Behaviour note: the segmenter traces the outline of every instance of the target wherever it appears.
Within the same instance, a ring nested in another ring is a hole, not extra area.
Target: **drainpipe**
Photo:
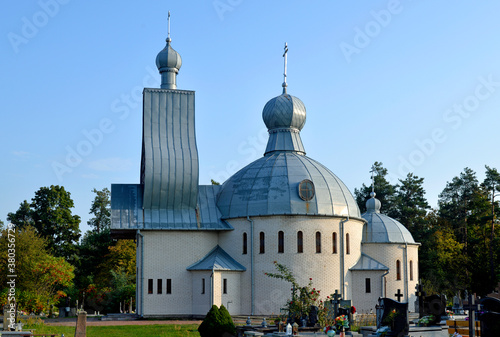
[[[388,271],[383,274],[382,273],[381,280],[381,296],[382,298],[386,297],[384,293],[385,288],[385,284],[384,280],[385,276],[389,274],[389,271]]]
[[[345,265],[344,260],[345,256],[345,252],[344,245],[345,247],[344,227],[344,223],[348,221],[349,221],[349,217],[346,218],[340,221],[340,245],[341,243],[340,252],[341,252],[340,257],[340,287],[341,291],[342,299],[345,299]]]
[[[409,243],[405,242],[405,246],[403,254],[404,264],[404,270],[405,276],[404,281],[405,279],[404,286],[404,294],[407,302],[409,303],[408,292],[408,259],[407,252],[408,244]]]
[[[140,237],[140,241],[138,238],[138,241],[140,245],[141,252],[140,253],[140,269],[139,273],[140,277],[140,285],[139,289],[140,295],[140,314],[142,318],[144,313],[143,311],[144,291],[143,293],[144,285],[143,287],[144,279],[144,272],[143,274],[144,264],[143,266],[144,259],[143,257],[144,253],[143,236],[139,229],[137,231],[137,237]],[[136,302],[136,306],[137,308],[137,304]]]
[[[211,279],[211,299],[210,297],[211,302],[210,306],[211,308],[214,304],[215,298],[215,288],[214,271],[214,265],[212,268],[212,272],[210,277]]]
[[[250,253],[251,259],[250,263],[251,275],[251,314],[253,317],[254,313],[254,281],[255,283],[254,276],[254,242],[253,244],[254,238],[254,233],[253,235],[254,227],[254,222],[247,214],[247,219],[250,223]]]

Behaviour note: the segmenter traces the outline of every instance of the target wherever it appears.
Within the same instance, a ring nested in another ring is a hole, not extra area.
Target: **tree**
[[[466,261],[462,266],[463,273],[465,274],[468,282],[466,285],[468,289],[478,294],[483,295],[491,291],[496,283],[496,277],[492,277],[489,271],[489,249],[491,237],[486,229],[489,220],[491,220],[491,205],[488,195],[488,191],[479,185],[475,172],[469,168],[465,168],[459,177],[454,177],[450,183],[449,181],[438,199],[440,221],[442,226],[446,226],[453,230],[458,242],[463,243],[463,251]]]
[[[51,255],[47,249],[47,240],[41,237],[33,227],[28,226],[22,229],[15,228],[15,256],[16,292],[17,302],[20,309],[25,311],[38,313],[47,309],[47,306],[56,304],[59,298],[65,295],[61,290],[65,287],[70,286],[74,275],[72,266],[62,258]],[[13,235],[12,231],[3,230],[0,240],[0,251],[7,252],[9,247],[10,241]],[[7,273],[0,273],[0,280],[3,290],[0,297],[3,305],[7,302]],[[0,258],[0,270],[6,271],[8,263],[7,254],[3,254]]]
[[[375,162],[372,167],[374,180],[374,189],[376,194],[376,198],[380,200],[382,207],[381,212],[390,216],[392,216],[395,207],[394,202],[395,187],[389,183],[386,177],[388,173],[387,169],[383,167],[381,162]],[[363,183],[360,189],[355,188],[354,192],[356,201],[361,212],[362,213],[366,212],[366,201],[371,197],[370,194],[372,190],[371,184],[367,186]]]
[[[222,304],[219,309],[216,305],[212,305],[211,309],[210,309],[205,318],[198,328],[201,337],[219,337],[234,336],[236,332],[236,329],[229,313],[226,308]]]
[[[400,184],[396,185],[396,191],[394,199],[395,206],[393,212],[393,217],[407,227],[414,237],[415,241],[419,241],[421,237],[421,232],[425,224],[425,218],[427,211],[430,207],[425,197],[425,191],[423,187],[424,178],[420,178],[412,174],[410,172],[404,180],[399,179]]]
[[[94,215],[94,217],[88,221],[88,225],[93,228],[98,233],[104,229],[109,229],[111,221],[110,198],[110,193],[109,189],[105,188],[99,191],[94,188],[92,192],[96,193],[95,199],[92,203],[91,208],[89,213]]]
[[[34,227],[39,235],[47,239],[47,247],[56,257],[63,257],[67,260],[75,260],[77,251],[76,244],[80,237],[80,228],[79,230],[80,216],[70,214],[74,204],[69,192],[65,191],[64,187],[51,185],[50,187],[42,187],[36,192],[31,204],[24,201],[16,213],[9,213],[8,218],[17,228],[21,229],[29,225]]]
[[[20,205],[19,209],[14,213],[8,213],[7,220],[11,222],[12,224],[16,225],[17,228],[23,228],[27,226],[34,226],[34,222],[32,216],[32,210],[30,205],[25,199]]]

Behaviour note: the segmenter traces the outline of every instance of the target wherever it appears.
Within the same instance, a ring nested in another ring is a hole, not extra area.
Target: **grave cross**
[[[416,291],[415,295],[417,296],[418,300],[419,317],[422,318],[424,315],[424,306],[423,304],[424,298],[426,294],[423,290],[423,285],[419,283],[415,286]]]
[[[341,296],[336,289],[334,294],[332,294],[333,300],[331,300],[331,302],[334,306],[334,317],[337,317],[340,300]]]
[[[396,299],[397,297],[398,302],[401,302],[401,297],[405,296],[402,294],[400,289],[398,289],[397,293],[395,295]]]
[[[469,336],[471,337],[475,337],[475,321],[476,323],[475,312],[479,310],[479,304],[475,304],[475,295],[469,293],[468,298],[468,304],[463,308],[468,310],[469,314]]]

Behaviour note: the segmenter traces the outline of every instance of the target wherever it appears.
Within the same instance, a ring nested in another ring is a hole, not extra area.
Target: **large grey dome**
[[[367,210],[368,211],[361,216],[368,222],[364,225],[362,242],[365,243],[416,243],[415,242],[411,234],[406,227],[396,220],[386,215],[380,213],[381,204],[379,200],[375,198],[373,193],[372,198],[368,199],[366,203]]]
[[[352,195],[344,183],[329,170],[321,164],[308,157],[295,152],[281,151],[276,151],[257,160],[240,170],[224,183],[218,197],[217,205],[222,214],[223,218],[234,218],[252,216],[281,215],[315,215],[338,216],[360,218],[360,211]],[[310,194],[299,194],[299,185],[306,188]],[[311,181],[313,187],[311,192]]]

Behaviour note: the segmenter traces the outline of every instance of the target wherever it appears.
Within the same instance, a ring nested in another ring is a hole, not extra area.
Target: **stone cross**
[[[405,296],[402,294],[400,289],[398,289],[397,293],[395,295],[396,299],[397,297],[398,302],[401,302],[401,297]]]

